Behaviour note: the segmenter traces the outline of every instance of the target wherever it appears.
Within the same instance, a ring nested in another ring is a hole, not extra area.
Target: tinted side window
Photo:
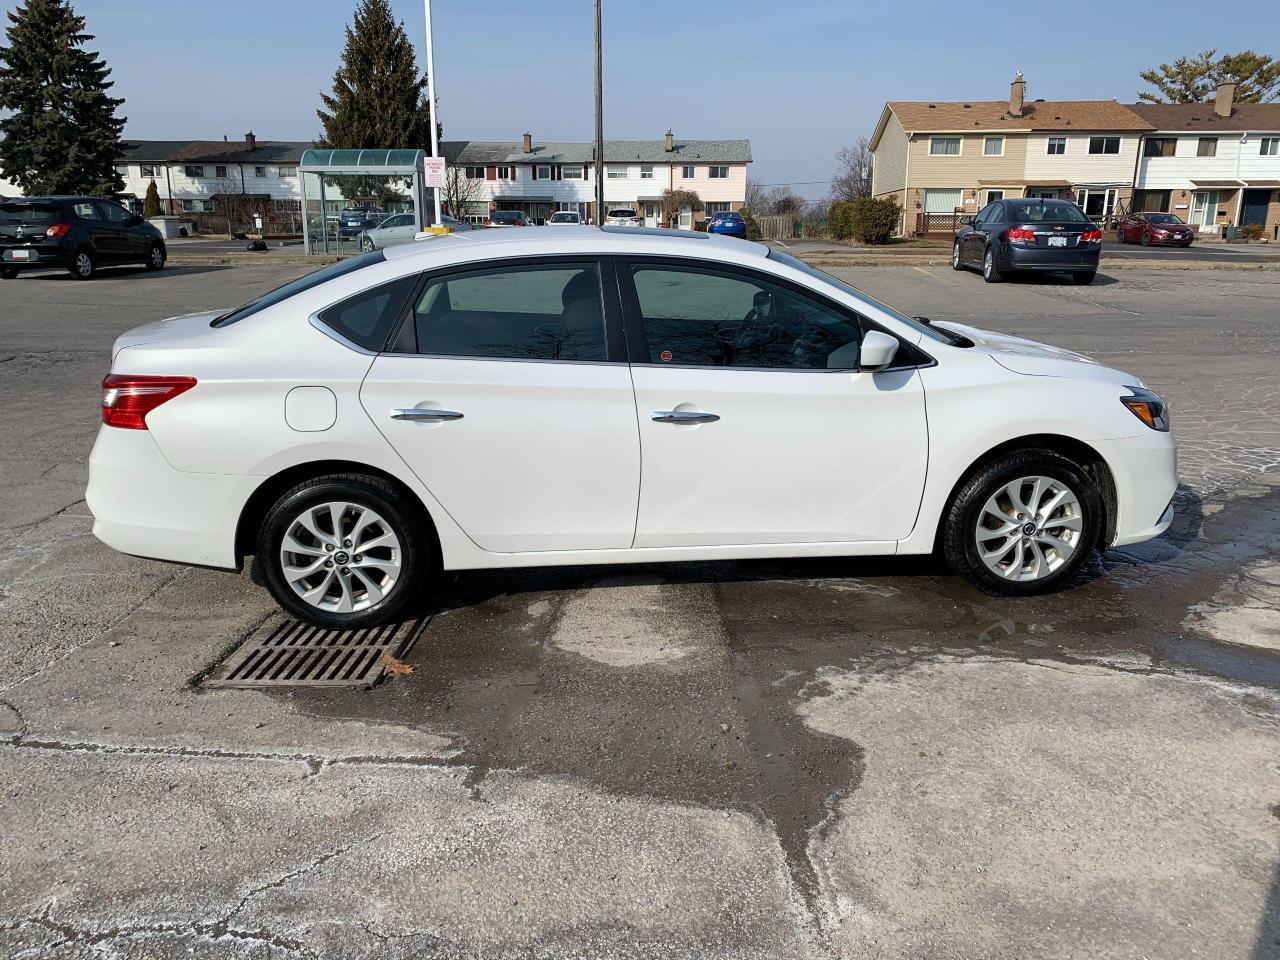
[[[583,262],[501,267],[446,276],[429,281],[414,310],[418,354],[476,358],[598,361],[606,359],[600,277],[596,264]]]
[[[631,269],[651,364],[702,365],[773,369],[856,369],[860,331],[853,319],[818,305],[762,278],[698,267],[635,264]]]
[[[106,202],[99,202],[98,206],[106,220],[113,225],[118,226],[123,226],[130,216],[126,210],[117,204]]]
[[[370,351],[381,351],[396,320],[416,286],[418,276],[409,276],[365,291],[320,312],[318,316],[322,322],[347,339]]]
[[[83,220],[102,220],[101,215],[96,204],[88,201],[74,202],[72,208],[76,216]]]
[[[997,203],[992,203],[983,209],[977,216],[975,220],[976,224],[981,225],[998,220],[998,215],[999,207]]]

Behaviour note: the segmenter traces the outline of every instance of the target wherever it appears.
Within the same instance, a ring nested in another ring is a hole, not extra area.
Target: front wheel
[[[365,252],[373,252],[375,248],[375,245],[371,238],[366,235],[361,238],[360,245],[361,250]]]
[[[163,268],[166,259],[164,248],[158,243],[153,243],[149,248],[146,261],[145,260],[146,269],[150,271],[157,271]]]
[[[73,278],[80,280],[87,280],[92,278],[96,271],[96,264],[92,255],[88,250],[79,250],[75,255],[69,268],[69,272]]]
[[[1003,275],[996,265],[994,259],[993,249],[988,247],[984,256],[982,273],[984,280],[988,283],[998,283],[1003,279]]]
[[[1141,236],[1141,244],[1145,247],[1149,247],[1151,244],[1151,238],[1149,233],[1145,232]]]
[[[985,592],[1015,597],[1053,591],[1071,580],[1100,539],[1104,510],[1097,486],[1074,462],[1049,450],[1017,451],[983,466],[964,483],[945,514],[941,541],[945,558],[955,571]]]
[[[959,241],[957,240],[953,245],[952,261],[951,262],[952,269],[958,271],[962,269],[961,256],[961,246]]]
[[[361,475],[331,475],[305,482],[282,495],[270,509],[260,529],[256,561],[274,598],[284,610],[301,620],[329,629],[352,629],[381,625],[401,619],[419,594],[433,561],[419,511],[400,490],[381,478]]]

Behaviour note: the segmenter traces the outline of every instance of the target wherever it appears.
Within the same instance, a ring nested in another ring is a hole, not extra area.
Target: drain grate
[[[203,686],[221,688],[252,688],[286,686],[374,686],[385,674],[383,654],[399,658],[407,652],[425,627],[426,620],[416,620],[396,625],[356,630],[330,630],[291,620],[269,621],[261,626],[203,681]]]

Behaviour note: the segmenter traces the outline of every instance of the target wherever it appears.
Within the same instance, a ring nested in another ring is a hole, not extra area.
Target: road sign
[[[443,188],[446,184],[446,162],[444,157],[425,157],[425,178],[424,185],[429,188]]]

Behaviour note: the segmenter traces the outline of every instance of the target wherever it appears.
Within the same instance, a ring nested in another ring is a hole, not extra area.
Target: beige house
[[[934,102],[892,101],[886,103],[870,143],[873,155],[872,194],[878,197],[895,196],[903,210],[901,234],[951,234],[961,216],[974,214],[992,200],[1014,196],[1060,197],[1074,200],[1096,221],[1106,225],[1130,197],[1142,134],[1153,129],[1150,121],[1116,101],[1025,101],[1026,82],[1019,72],[1011,84],[1008,101]]]

